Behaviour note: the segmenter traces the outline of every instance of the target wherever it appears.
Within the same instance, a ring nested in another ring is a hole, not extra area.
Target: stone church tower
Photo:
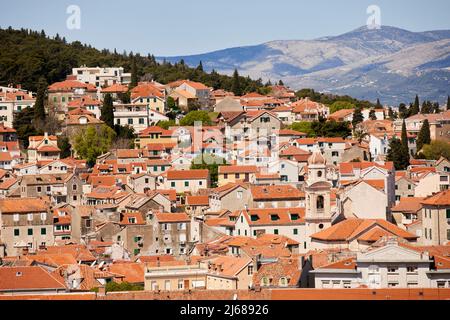
[[[306,182],[305,192],[306,196],[306,211],[305,215],[308,244],[307,242],[308,249],[312,249],[310,243],[310,235],[321,231],[331,226],[331,189],[332,185],[327,181],[326,174],[327,167],[326,164],[326,160],[320,151],[315,151],[308,161],[308,178]]]

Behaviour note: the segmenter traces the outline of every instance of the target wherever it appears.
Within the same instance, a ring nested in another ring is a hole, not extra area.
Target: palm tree
[[[368,136],[368,134],[365,130],[360,127],[358,127],[354,130],[354,134],[353,135],[356,140],[361,144],[364,139],[364,138]]]

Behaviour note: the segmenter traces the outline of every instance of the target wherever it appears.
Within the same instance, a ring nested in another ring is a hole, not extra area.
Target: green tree
[[[381,104],[379,99],[378,98],[375,106],[376,109],[382,109],[383,108],[382,104]]]
[[[60,157],[63,159],[71,157],[72,154],[71,151],[72,146],[71,145],[68,137],[66,136],[59,136],[57,142],[58,148],[61,150]]]
[[[46,78],[41,78],[39,82],[39,85],[36,98],[34,109],[34,117],[36,120],[45,121],[46,115],[45,108],[45,104],[47,91],[47,87],[48,85],[45,79]]]
[[[369,119],[372,120],[377,120],[375,109],[371,109],[369,113]]]
[[[424,145],[427,145],[431,143],[431,138],[430,127],[428,119],[425,119],[419,132],[417,140],[417,153],[419,153],[422,149]]]
[[[403,103],[402,102],[399,106],[399,116],[401,119],[405,119],[409,117],[409,113],[410,109],[408,109],[406,105]]]
[[[104,98],[103,105],[101,111],[101,115],[100,120],[104,121],[106,125],[107,125],[111,128],[114,128],[114,116],[113,101],[112,96],[108,93],[107,93]]]
[[[208,112],[204,111],[190,111],[182,120],[181,118],[180,125],[183,126],[192,126],[196,123],[194,122],[200,121],[205,126],[211,126],[212,122]]]
[[[235,69],[233,74],[231,91],[237,96],[241,96],[242,95],[242,91],[240,77],[237,69]]]
[[[362,109],[361,107],[357,107],[354,112],[353,114],[353,118],[352,122],[353,128],[357,128],[355,127],[360,123],[364,121],[364,117],[362,113]]]
[[[450,110],[450,96],[448,96],[447,104],[446,109],[449,110]]]
[[[119,292],[138,291],[144,291],[144,286],[140,285],[133,284],[126,282],[117,283],[113,281],[106,283],[105,290],[107,292]]]
[[[312,128],[312,123],[310,122],[296,122],[289,126],[290,130],[291,129],[298,132],[307,134],[309,136],[307,137],[311,137],[314,136],[314,132]]]
[[[440,140],[437,140],[433,141],[429,144],[423,146],[421,154],[427,159],[430,160],[437,160],[443,157],[447,159],[450,159],[450,145],[448,142]]]
[[[209,154],[203,154],[196,157],[193,161],[191,167],[192,170],[205,169],[209,170],[212,188],[217,187],[218,183],[218,167],[227,165],[225,159]]]
[[[420,103],[418,95],[416,95],[414,104],[411,104],[410,107],[409,112],[409,116],[413,116],[414,115],[419,114],[420,110]]]
[[[406,123],[404,119],[402,125],[401,138],[402,144],[404,148],[409,149],[408,146],[408,139],[407,134]]]
[[[204,71],[202,61],[200,61],[198,67],[197,66],[197,71],[203,72]]]
[[[392,107],[389,107],[388,112],[388,116],[390,120],[395,121],[397,118],[397,114],[393,111]]]
[[[132,58],[131,73],[131,78],[130,89],[131,89],[137,86],[139,81],[138,78],[138,70],[136,61],[136,57],[133,56]]]
[[[17,131],[17,135],[19,140],[24,148],[27,149],[29,145],[29,137],[32,136],[42,135],[45,133],[40,129],[36,128],[36,127],[33,123],[35,115],[34,108],[25,108],[20,112],[15,115],[13,123],[13,128]]]
[[[352,103],[347,101],[337,101],[330,105],[330,113],[334,113],[334,112],[345,109],[354,109],[356,108],[355,104]]]
[[[111,148],[112,144],[116,137],[116,132],[107,125],[103,125],[97,129],[92,126],[82,130],[75,138],[74,148],[78,156],[87,161],[90,166],[92,166],[95,164],[97,157],[107,152]]]
[[[163,129],[168,130],[170,126],[171,127],[176,126],[176,124],[174,120],[170,120],[166,121],[161,121],[157,123],[157,127],[158,126]]]
[[[389,146],[389,150],[387,156],[387,160],[393,162],[396,170],[406,170],[406,169],[409,165],[409,153],[405,149],[401,141],[395,137],[393,137],[390,141]]]

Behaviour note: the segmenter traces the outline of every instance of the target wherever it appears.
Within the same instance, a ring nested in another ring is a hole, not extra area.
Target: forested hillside
[[[201,64],[196,68],[190,68],[182,62],[173,64],[164,62],[158,63],[153,55],[143,56],[129,52],[118,53],[114,50],[113,52],[105,49],[101,51],[90,46],[77,41],[69,43],[58,35],[53,38],[48,37],[44,31],[39,32],[26,29],[19,30],[9,29],[0,29],[0,85],[19,84],[25,89],[36,91],[38,82],[43,76],[48,84],[64,80],[68,74],[71,74],[71,69],[82,65],[103,67],[120,66],[124,67],[126,72],[136,72],[140,78],[166,83],[180,79],[188,79],[201,82],[216,89],[222,89],[240,94],[255,91],[264,87],[261,80],[254,81],[246,77],[232,77],[221,75],[214,71],[210,73],[204,72]],[[133,65],[133,59],[135,63],[135,69]]]

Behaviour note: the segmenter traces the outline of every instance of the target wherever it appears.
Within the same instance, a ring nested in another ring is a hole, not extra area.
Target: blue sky
[[[1,15],[0,16],[0,27],[28,28],[38,30],[44,29],[49,34],[54,35],[58,33],[70,41],[79,40],[84,43],[88,43],[100,49],[105,48],[138,52],[143,54],[152,53],[156,55],[181,55],[202,53],[225,48],[263,43],[271,40],[308,39],[341,34],[365,25],[368,17],[366,10],[368,6],[374,4],[381,8],[381,24],[394,26],[414,31],[421,31],[441,29],[450,29],[450,0],[429,0],[425,1],[411,0],[272,0],[139,0],[116,1],[112,0],[16,0],[12,1],[0,0]],[[65,24],[69,16],[66,12],[68,5],[78,5],[81,10],[81,30],[69,30]]]

